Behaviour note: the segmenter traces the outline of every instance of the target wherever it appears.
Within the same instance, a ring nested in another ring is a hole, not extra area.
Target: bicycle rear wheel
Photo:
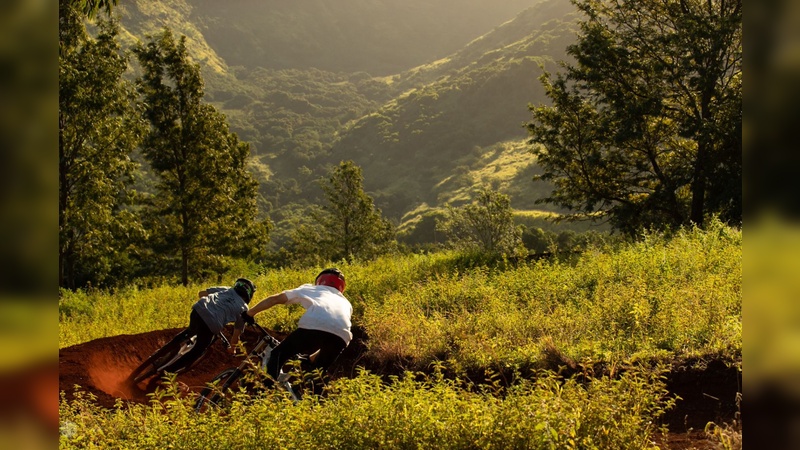
[[[194,346],[196,339],[195,335],[182,339],[174,339],[155,352],[136,368],[131,373],[128,377],[128,381],[134,384],[158,374],[165,368],[176,361],[191,350]]]
[[[224,397],[228,390],[232,390],[236,388],[243,372],[237,368],[230,368],[223,371],[213,378],[204,389],[200,392],[197,400],[195,404],[195,410],[199,412],[203,410],[210,405],[220,406],[223,401]]]

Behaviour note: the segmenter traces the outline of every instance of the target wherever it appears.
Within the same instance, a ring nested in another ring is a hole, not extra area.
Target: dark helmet
[[[234,284],[233,288],[248,304],[252,299],[253,295],[256,291],[256,287],[254,283],[248,279],[244,278],[238,278]]]
[[[344,292],[346,284],[344,275],[338,268],[327,268],[318,275],[315,280],[315,285],[322,285],[334,287],[342,293]]]

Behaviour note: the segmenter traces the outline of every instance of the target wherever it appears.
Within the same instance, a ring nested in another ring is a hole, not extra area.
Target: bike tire
[[[158,374],[162,368],[167,366],[185,354],[192,348],[193,344],[187,347],[187,343],[191,341],[192,337],[175,342],[169,342],[155,352],[136,368],[131,373],[127,379],[134,384]]]
[[[220,406],[223,398],[227,391],[235,388],[243,372],[237,368],[230,368],[223,371],[213,378],[204,389],[200,391],[198,398],[195,404],[195,410],[199,412],[209,405]]]
[[[156,359],[162,357],[166,349],[163,346],[151,355],[131,372],[128,377],[128,381],[133,384],[155,375],[156,371],[155,365],[153,364]]]

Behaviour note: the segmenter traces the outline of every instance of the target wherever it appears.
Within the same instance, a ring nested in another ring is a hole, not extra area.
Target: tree
[[[121,53],[117,41],[118,27],[115,21],[99,21],[97,38],[90,38],[86,32],[80,11],[63,4],[60,8],[59,45],[59,285],[68,288],[79,287],[88,283],[103,284],[124,258],[129,236],[140,234],[142,229],[134,213],[127,207],[133,199],[130,187],[137,167],[129,155],[139,143],[145,131],[133,85],[122,78],[128,64],[127,57]]]
[[[693,223],[701,225],[708,214],[717,214],[733,224],[741,222],[742,0],[572,0],[587,17],[582,23],[577,43],[567,48],[576,64],[563,64],[565,71],[554,79],[547,73],[541,78],[553,106],[530,107],[534,118],[528,125],[533,151],[545,172],[540,178],[554,182],[556,188],[546,201],[583,213],[606,214],[617,229],[632,232],[643,226],[668,227]]]
[[[253,258],[265,256],[269,226],[268,219],[258,220],[256,203],[257,183],[247,169],[247,161],[250,151],[249,145],[239,141],[237,136],[230,132],[224,116],[211,105],[203,103],[203,82],[198,65],[190,62],[185,43],[185,36],[176,41],[167,29],[146,44],[138,44],[134,50],[143,72],[138,81],[139,90],[146,104],[145,115],[150,124],[150,131],[143,144],[143,153],[158,181],[156,194],[149,199],[145,212],[151,235],[152,259],[159,267],[179,272],[184,285],[188,283],[189,276],[204,275],[210,268],[219,272],[225,270],[225,259],[230,256]]]
[[[515,255],[523,250],[522,235],[522,229],[515,225],[513,219],[513,210],[508,196],[499,192],[484,188],[479,192],[477,200],[473,203],[456,208],[449,207],[445,218],[437,223],[437,228],[446,234],[450,243],[456,248],[469,249],[476,249],[493,254]]]
[[[386,219],[382,217],[380,210],[375,208],[372,199],[363,189],[363,176],[360,168],[351,161],[344,161],[333,169],[329,178],[321,182],[328,203],[323,204],[320,211],[311,210],[317,225],[311,226],[307,225],[299,227],[293,235],[290,246],[295,257],[303,258],[311,262],[333,261],[343,259],[351,261],[356,258],[369,259],[390,251],[396,244],[394,226]]]
[[[343,161],[338,167],[334,168],[331,175],[322,187],[327,199],[327,204],[322,207],[329,215],[322,220],[323,228],[328,231],[325,241],[333,251],[332,260],[342,258],[350,260],[355,257],[368,259],[389,251],[395,243],[395,228],[387,219],[383,218],[380,210],[374,207],[373,199],[363,190],[363,179],[361,168],[352,161]]]
[[[98,12],[103,11],[110,17],[113,9],[117,6],[119,0],[59,0],[59,17],[62,18],[66,17],[66,12],[69,11],[71,15],[80,16],[83,18],[94,19],[97,15]]]
[[[94,18],[99,10],[104,10],[108,16],[110,15],[113,8],[117,6],[118,0],[68,0],[78,7],[87,18]]]

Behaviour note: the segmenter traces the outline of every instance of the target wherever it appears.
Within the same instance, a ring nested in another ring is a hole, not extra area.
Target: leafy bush
[[[562,380],[549,373],[542,373],[537,379],[519,382],[499,396],[490,389],[470,389],[444,378],[437,372],[430,376],[407,374],[385,383],[377,376],[364,371],[352,379],[340,379],[331,383],[324,397],[308,396],[294,405],[282,391],[272,390],[255,398],[239,395],[227,409],[196,413],[192,409],[192,397],[183,397],[174,383],[157,393],[151,405],[131,405],[113,410],[103,410],[94,405],[90,396],[60,402],[61,449],[122,447],[131,448],[162,448],[168,443],[171,448],[261,448],[277,446],[288,449],[367,448],[403,449],[408,448],[477,449],[512,448],[544,449],[557,448],[612,449],[638,449],[654,447],[651,436],[659,431],[653,423],[672,405],[656,372],[633,371],[616,380],[600,378],[581,385],[573,380]]]

